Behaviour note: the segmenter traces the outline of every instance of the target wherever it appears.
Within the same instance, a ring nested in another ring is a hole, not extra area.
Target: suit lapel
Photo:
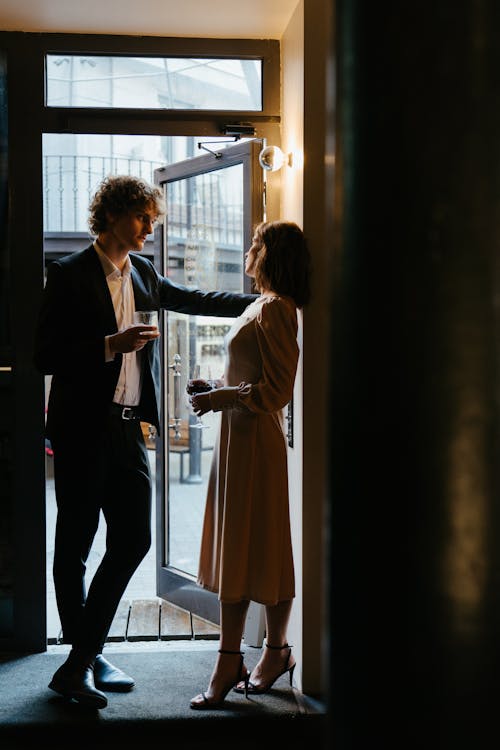
[[[148,291],[139,272],[133,264],[131,267],[131,276],[134,295],[135,303],[135,309],[138,310],[149,309],[150,305]]]
[[[86,282],[89,286],[90,299],[95,299],[99,309],[103,311],[106,327],[116,332],[118,330],[112,301],[104,272],[99,258],[92,244],[83,252],[83,262],[84,274]],[[149,309],[151,306],[150,294],[137,268],[132,263],[131,270],[131,275],[135,304],[135,309],[139,310],[144,309]]]
[[[139,271],[132,263],[131,272],[132,283],[136,310],[147,310],[152,308],[151,295]],[[149,342],[143,350],[146,356],[150,369],[152,366],[156,348],[154,343]]]
[[[84,252],[84,270],[87,283],[90,287],[90,299],[94,299],[98,307],[103,313],[105,328],[114,332],[118,330],[113,304],[102,265],[93,245]]]

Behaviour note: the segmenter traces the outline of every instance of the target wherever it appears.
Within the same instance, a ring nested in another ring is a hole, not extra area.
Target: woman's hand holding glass
[[[197,423],[191,426],[200,429],[207,426],[201,421],[201,416],[211,410],[210,398],[209,393],[213,388],[213,381],[196,377],[187,381],[186,390],[189,396],[189,401],[192,408],[197,417]]]
[[[208,392],[199,392],[192,395],[190,399],[190,402],[194,412],[199,419],[205,414],[211,410],[210,396]]]

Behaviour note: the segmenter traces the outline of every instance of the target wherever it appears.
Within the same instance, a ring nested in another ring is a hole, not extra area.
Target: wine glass
[[[197,393],[207,392],[212,390],[212,386],[210,382],[205,383],[201,382],[193,383],[192,381],[199,380],[209,380],[210,376],[210,372],[208,370],[207,378],[201,378],[201,369],[199,364],[195,364],[193,368],[193,376],[188,392],[190,395]],[[196,417],[196,422],[189,426],[195,429],[201,429],[210,427],[211,426],[204,423],[198,414]]]

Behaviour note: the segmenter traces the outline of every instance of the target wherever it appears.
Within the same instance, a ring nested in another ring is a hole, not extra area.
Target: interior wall
[[[303,553],[302,570],[304,582],[303,595],[303,611],[307,614],[303,626],[303,689],[308,694],[325,695],[328,685],[324,668],[329,636],[325,605],[328,552],[327,522],[331,500],[327,480],[330,434],[328,401],[330,352],[331,242],[327,226],[327,217],[330,211],[326,198],[329,163],[326,154],[327,94],[326,79],[329,37],[328,33],[332,4],[323,0],[304,0],[303,75],[303,129],[304,159],[302,204],[303,208],[303,227],[311,249],[313,268],[311,301],[304,313],[303,424],[303,504],[302,515]]]
[[[281,148],[286,153],[291,153],[291,164],[280,169],[281,189],[280,218],[293,221],[303,228],[303,80],[304,70],[303,53],[304,7],[300,1],[281,40],[282,70],[281,101],[282,115]],[[294,654],[299,665],[302,666],[303,656],[302,642],[303,638],[303,538],[302,534],[303,434],[303,353],[299,361],[293,399],[294,445],[289,451],[289,478],[292,536],[296,577],[296,595],[289,630],[289,640],[294,646]],[[303,314],[299,315],[299,343],[303,352]],[[298,688],[302,688],[302,668],[296,677]]]
[[[328,7],[324,0],[300,0],[282,38],[282,123],[281,148],[291,155],[291,166],[281,169],[282,191],[281,216],[295,221],[304,228],[313,261],[312,299],[301,317],[302,358],[298,370],[294,403],[295,435],[296,443],[290,460],[292,530],[296,568],[298,574],[296,603],[292,613],[290,640],[295,646],[295,653],[301,665],[301,688],[307,694],[322,697],[326,694],[323,666],[326,647],[325,596],[326,539],[323,532],[328,502],[326,480],[327,431],[325,421],[329,347],[329,263],[325,224],[325,120],[326,116],[325,69]]]

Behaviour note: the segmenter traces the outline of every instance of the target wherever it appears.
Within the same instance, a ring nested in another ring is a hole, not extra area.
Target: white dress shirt
[[[118,330],[121,331],[134,323],[135,302],[131,277],[131,262],[128,255],[122,273],[100,248],[97,242],[93,243],[103,268],[113,304]],[[140,401],[142,381],[142,351],[122,353],[122,364],[113,400],[116,403],[135,407]],[[105,336],[105,361],[112,361],[114,357],[110,350],[109,336]]]

